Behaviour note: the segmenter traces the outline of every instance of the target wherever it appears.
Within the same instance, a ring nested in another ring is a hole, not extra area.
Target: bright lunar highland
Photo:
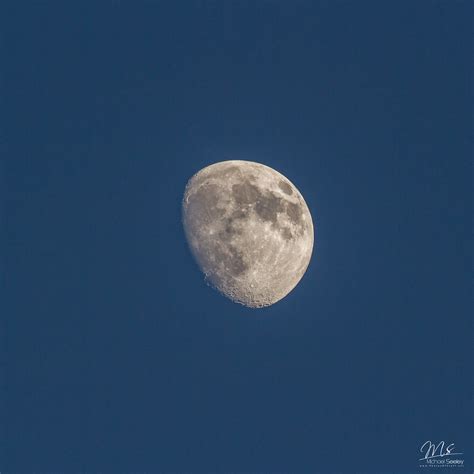
[[[296,286],[306,271],[313,250],[314,234],[311,214],[302,196],[295,186],[284,176],[270,167],[255,162],[232,160],[217,163],[202,169],[189,180],[185,190],[182,208],[184,229],[189,246],[200,268],[211,285],[233,301],[249,307],[262,307],[271,305],[283,298]]]

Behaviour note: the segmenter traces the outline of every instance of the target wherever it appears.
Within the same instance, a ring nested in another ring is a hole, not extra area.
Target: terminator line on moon
[[[218,290],[233,301],[254,308],[272,305],[287,295],[298,283],[306,271],[312,253],[314,238],[313,224],[310,212],[300,192],[286,177],[269,167],[255,162],[233,160],[216,163],[204,168],[192,177],[186,186],[182,207],[184,229],[189,246],[200,268],[210,283]]]

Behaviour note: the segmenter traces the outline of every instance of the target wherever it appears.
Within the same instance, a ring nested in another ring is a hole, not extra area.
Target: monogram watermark
[[[419,459],[420,463],[420,467],[464,467],[464,460],[462,457],[463,453],[457,450],[454,443],[448,443],[443,440],[437,443],[434,443],[430,440],[428,440],[422,444],[420,448],[421,457]]]

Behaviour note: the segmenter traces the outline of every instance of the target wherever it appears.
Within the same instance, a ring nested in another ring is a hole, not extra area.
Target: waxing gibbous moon
[[[306,271],[313,250],[314,234],[311,214],[300,192],[286,177],[268,166],[249,161],[231,160],[213,164],[202,169],[189,180],[185,190],[182,206],[183,225],[190,249],[208,282],[224,295],[233,301],[254,308],[272,305],[287,295],[298,283]]]

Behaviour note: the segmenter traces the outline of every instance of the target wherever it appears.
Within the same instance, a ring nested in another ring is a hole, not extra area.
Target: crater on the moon
[[[293,192],[290,185],[284,181],[282,180],[281,179],[278,183],[278,185],[283,192],[289,195],[291,195]]]
[[[188,183],[183,201],[183,223],[190,248],[199,266],[213,286],[234,301],[252,307],[268,306],[282,298],[294,288],[303,275],[310,260],[314,240],[311,216],[302,196],[293,184],[275,170],[257,163],[234,160],[215,164],[205,168],[195,175]]]

